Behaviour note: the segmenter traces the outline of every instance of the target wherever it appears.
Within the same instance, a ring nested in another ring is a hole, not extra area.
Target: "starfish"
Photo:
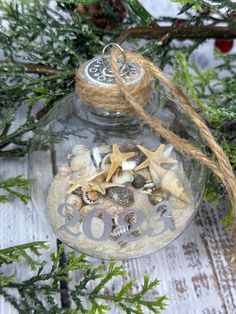
[[[106,182],[99,183],[93,182],[89,183],[90,186],[92,191],[96,191],[104,195],[106,194],[106,189],[113,187],[124,187],[124,185],[120,185],[112,183]]]
[[[125,161],[130,158],[134,156],[135,154],[134,152],[122,153],[121,153],[117,144],[113,144],[112,147],[112,153],[110,157],[111,164],[106,180],[106,182],[110,182],[109,181],[119,166],[121,166],[123,160],[124,161]]]
[[[163,152],[165,145],[163,144],[161,144],[157,149],[155,152],[153,152],[147,149],[140,145],[137,145],[140,150],[147,156],[147,159],[142,163],[135,168],[135,171],[137,171],[150,166],[151,162],[155,162],[158,165],[163,164],[161,163],[172,164],[177,163],[177,160],[163,156]]]
[[[77,189],[81,187],[82,188],[87,191],[91,191],[91,183],[94,179],[98,177],[105,172],[103,171],[100,172],[95,174],[91,176],[90,177],[86,174],[78,179],[76,180],[68,180],[68,183],[73,185],[71,187],[67,189],[66,193],[69,194],[70,194]]]

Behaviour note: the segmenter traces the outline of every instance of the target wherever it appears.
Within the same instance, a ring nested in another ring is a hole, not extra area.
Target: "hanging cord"
[[[179,151],[184,155],[188,156],[197,160],[206,166],[219,177],[229,194],[234,212],[234,219],[232,231],[233,235],[234,245],[231,262],[236,262],[236,179],[232,168],[228,158],[211,133],[204,121],[192,107],[184,93],[175,84],[165,77],[161,70],[152,63],[141,56],[132,52],[125,51],[126,59],[141,65],[145,72],[142,80],[134,86],[125,84],[120,74],[117,64],[117,60],[121,52],[117,49],[111,49],[111,60],[112,70],[116,80],[116,85],[104,88],[98,87],[86,81],[83,77],[80,70],[77,71],[76,80],[77,82],[76,89],[82,100],[95,107],[112,111],[119,111],[125,114],[135,113],[139,116],[158,133],[175,147]],[[215,158],[210,158],[196,146],[192,144],[187,140],[178,136],[173,132],[164,127],[160,121],[152,117],[145,111],[144,106],[150,95],[154,79],[157,79],[167,87],[179,102],[179,103],[197,127],[204,140],[205,139]]]

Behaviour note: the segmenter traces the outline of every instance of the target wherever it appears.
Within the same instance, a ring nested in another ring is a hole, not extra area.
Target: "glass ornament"
[[[201,200],[207,177],[206,169],[197,161],[183,156],[135,114],[125,115],[118,111],[109,111],[95,108],[83,102],[76,94],[72,93],[60,100],[41,121],[32,141],[29,157],[29,174],[33,203],[60,240],[76,250],[91,256],[108,259],[126,259],[143,256],[154,252],[166,246],[180,235],[192,221]],[[187,116],[176,102],[166,96],[163,91],[153,90],[145,106],[145,110],[153,117],[161,121],[164,126],[197,144],[203,146],[200,137]],[[82,69],[84,78],[102,89],[115,82],[109,62],[109,57],[103,55],[86,62]],[[142,78],[142,67],[129,61],[124,68],[125,60],[121,58],[118,66],[126,84],[134,84]]]

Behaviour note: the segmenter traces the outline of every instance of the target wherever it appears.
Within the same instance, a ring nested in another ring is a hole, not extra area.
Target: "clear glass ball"
[[[177,152],[171,144],[167,142],[151,128],[134,114],[125,116],[118,112],[111,112],[90,107],[84,103],[74,94],[70,94],[56,104],[53,108],[42,120],[32,142],[29,158],[29,177],[32,183],[31,188],[33,202],[60,240],[76,250],[95,257],[110,259],[125,259],[143,256],[161,249],[179,236],[191,222],[200,203],[206,182],[207,175],[206,170],[200,163]],[[179,135],[188,139],[198,146],[202,145],[201,138],[178,104],[154,91],[145,108],[154,118],[161,120],[164,125]]]

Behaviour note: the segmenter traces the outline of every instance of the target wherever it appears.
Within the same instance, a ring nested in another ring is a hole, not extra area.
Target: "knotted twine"
[[[116,84],[105,88],[98,87],[86,81],[83,77],[80,68],[77,72],[76,77],[76,90],[82,100],[90,105],[100,109],[105,109],[111,111],[119,111],[125,114],[136,114],[140,117],[158,133],[169,142],[180,152],[184,155],[188,156],[197,160],[207,167],[219,177],[227,190],[231,200],[234,214],[234,218],[232,230],[232,234],[234,242],[231,259],[231,263],[236,261],[236,179],[228,157],[217,142],[204,121],[198,113],[193,108],[181,89],[168,79],[164,75],[160,69],[155,65],[141,56],[135,53],[126,51],[125,55],[127,59],[141,65],[144,70],[144,75],[141,81],[134,85],[127,85],[123,80],[117,66],[117,60],[120,54],[119,49],[112,49],[110,57],[113,73],[116,79]],[[144,106],[150,95],[154,79],[157,79],[169,89],[171,93],[175,96],[179,103],[197,127],[203,139],[205,139],[212,153],[212,157],[207,156],[202,150],[185,139],[180,137],[170,130],[164,127],[158,119],[154,118],[145,111]]]

